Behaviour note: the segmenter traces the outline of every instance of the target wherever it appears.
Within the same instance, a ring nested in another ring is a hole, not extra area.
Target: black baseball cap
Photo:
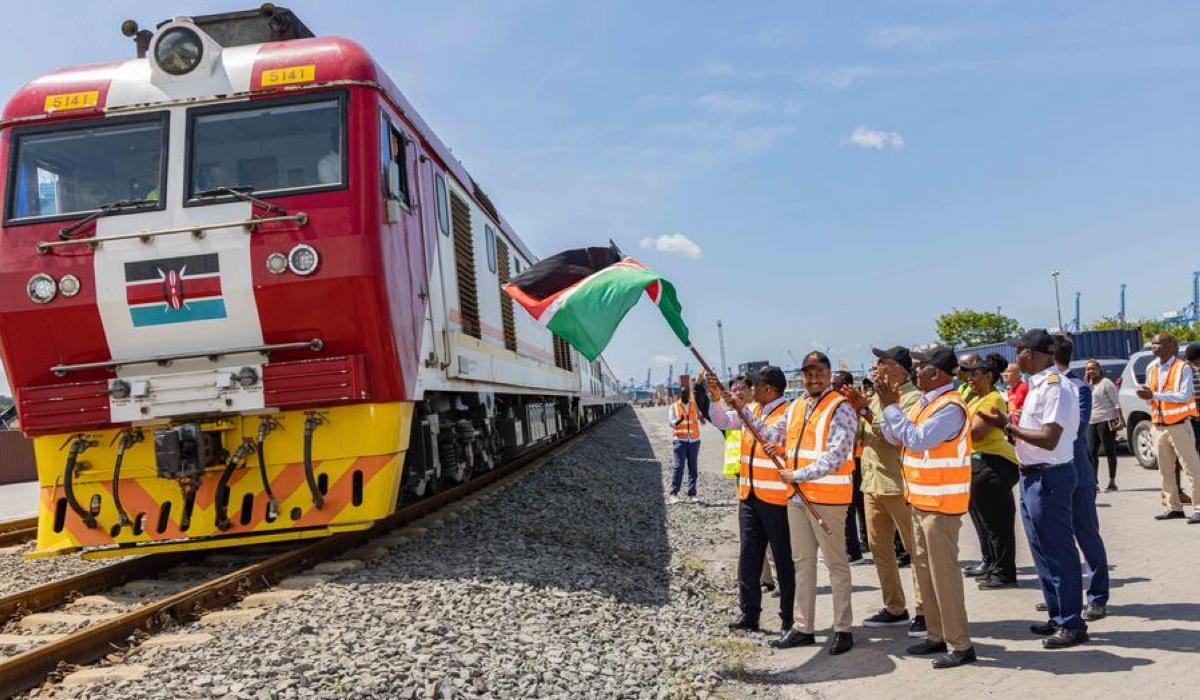
[[[925,363],[929,364],[950,375],[954,375],[958,368],[958,360],[952,348],[942,346],[938,346],[933,348],[912,353],[913,359]]]
[[[823,366],[828,369],[831,369],[831,363],[829,359],[825,354],[818,351],[808,353],[802,362],[800,368],[802,371],[808,367],[819,366]]]
[[[1033,351],[1045,354],[1052,355],[1054,352],[1055,343],[1054,336],[1048,333],[1045,329],[1036,328],[1028,330],[1023,336],[1007,340],[1007,344],[1015,347],[1019,349],[1029,349]]]
[[[910,372],[913,364],[912,358],[908,349],[901,346],[894,346],[887,349],[872,348],[872,352],[877,358],[893,360]]]
[[[761,383],[777,388],[781,393],[787,389],[787,380],[782,370],[778,367],[770,365],[766,365],[758,369],[747,373],[747,379],[752,382]]]

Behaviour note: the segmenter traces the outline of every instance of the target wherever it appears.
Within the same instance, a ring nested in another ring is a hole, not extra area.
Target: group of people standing
[[[981,590],[1016,587],[1014,486],[1019,486],[1019,510],[1034,562],[1048,620],[1030,627],[1048,649],[1067,648],[1088,641],[1087,623],[1106,617],[1109,591],[1107,556],[1096,512],[1097,477],[1096,450],[1101,445],[1116,459],[1106,428],[1117,397],[1097,378],[1099,367],[1087,367],[1085,381],[1067,373],[1073,349],[1069,338],[1036,328],[1009,342],[1017,348],[1017,363],[1010,364],[1001,356],[958,355],[948,347],[877,349],[871,389],[859,392],[843,379],[835,389],[829,357],[815,351],[801,361],[804,394],[789,403],[784,398],[787,380],[781,369],[769,365],[732,381],[727,391],[711,376],[702,379],[702,395],[675,403],[671,410],[677,455],[672,497],[679,492],[683,465],[692,466],[690,445],[705,418],[726,434],[726,474],[738,478],[740,544],[738,582],[740,615],[730,628],[757,631],[761,621],[765,554],[769,551],[775,564],[780,596],[781,635],[769,645],[782,649],[813,644],[818,551],[829,572],[835,616],[829,654],[852,650],[851,576],[846,541],[856,491],[861,492],[869,546],[885,606],[862,622],[867,627],[902,626],[921,641],[908,648],[908,654],[933,656],[933,668],[949,668],[976,661],[965,603],[964,580],[974,578]],[[1174,360],[1176,349],[1164,338],[1143,390],[1155,413],[1155,437],[1161,464],[1179,459],[1194,478],[1194,434],[1175,427],[1197,417],[1191,373]],[[961,567],[957,553],[962,517],[969,513],[984,555],[977,566]],[[914,601],[911,617],[896,558],[896,538],[912,556]],[[1177,496],[1161,519],[1183,517]],[[1164,489],[1172,493],[1173,468],[1163,467]],[[1085,600],[1080,551],[1090,576]],[[1109,465],[1109,489],[1115,489],[1115,466]],[[1003,379],[1007,396],[997,389]]]

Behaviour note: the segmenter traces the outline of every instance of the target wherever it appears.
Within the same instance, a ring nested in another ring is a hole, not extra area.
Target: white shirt
[[[1029,391],[1021,412],[1019,427],[1036,430],[1051,424],[1059,424],[1063,429],[1056,446],[1051,450],[1040,448],[1018,439],[1014,443],[1019,464],[1026,466],[1040,464],[1060,465],[1072,461],[1074,454],[1074,442],[1079,429],[1080,413],[1078,398],[1074,386],[1056,367],[1052,366],[1028,379]]]

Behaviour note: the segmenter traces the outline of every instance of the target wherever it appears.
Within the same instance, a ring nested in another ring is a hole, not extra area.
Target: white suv
[[[1119,395],[1120,410],[1126,424],[1128,442],[1131,451],[1141,466],[1148,469],[1158,469],[1151,436],[1150,408],[1149,403],[1136,395],[1137,389],[1145,384],[1147,368],[1154,358],[1153,354],[1148,349],[1133,354],[1125,368],[1120,382]],[[1182,344],[1177,357],[1182,361],[1188,344]]]

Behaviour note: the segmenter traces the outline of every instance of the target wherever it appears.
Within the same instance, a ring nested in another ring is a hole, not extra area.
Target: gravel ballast
[[[237,628],[206,629],[215,639],[198,647],[134,649],[124,662],[148,667],[143,679],[56,690],[53,694],[84,698],[267,700],[271,698],[496,698],[632,698],[652,700],[741,696],[736,678],[748,643],[728,636],[723,627],[737,607],[728,575],[710,576],[700,555],[734,538],[726,520],[734,507],[730,482],[717,475],[701,476],[702,504],[665,505],[671,442],[661,412],[624,410],[595,428],[560,457],[472,506],[443,511],[398,533],[384,556],[367,561],[365,568],[340,574]]]

